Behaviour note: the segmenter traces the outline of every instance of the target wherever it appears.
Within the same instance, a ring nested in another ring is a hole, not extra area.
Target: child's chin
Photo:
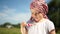
[[[35,21],[38,22],[40,21],[36,19]]]

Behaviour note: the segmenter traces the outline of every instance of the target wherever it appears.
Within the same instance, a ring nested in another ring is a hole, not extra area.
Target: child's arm
[[[26,28],[25,29],[26,24],[24,22],[22,23],[21,24],[21,33],[24,34],[28,34],[28,32]]]
[[[56,34],[55,29],[54,29],[49,32],[51,34]]]

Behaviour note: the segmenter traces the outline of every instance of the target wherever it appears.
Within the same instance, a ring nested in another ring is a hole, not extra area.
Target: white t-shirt
[[[48,19],[41,19],[43,20],[38,22],[40,23],[33,23],[31,27],[30,25],[27,29],[28,29],[28,34],[49,34],[50,31],[54,29],[55,29],[53,22]]]

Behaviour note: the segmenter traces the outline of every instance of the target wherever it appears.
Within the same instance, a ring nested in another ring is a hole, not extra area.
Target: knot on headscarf
[[[32,2],[30,6],[30,9],[32,9],[36,8],[37,12],[43,13],[45,19],[46,18],[47,18],[46,14],[48,13],[48,7],[46,3],[45,2],[41,2],[38,0],[36,0]]]

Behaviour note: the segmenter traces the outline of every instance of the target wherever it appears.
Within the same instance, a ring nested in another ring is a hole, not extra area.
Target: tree
[[[3,28],[4,27],[7,25],[11,25],[11,23],[10,22],[6,22],[3,24]]]
[[[60,22],[59,24],[60,20],[59,22],[60,18],[60,0],[53,0],[48,4],[49,10],[48,15],[50,19],[54,22],[55,26],[58,27],[60,26]]]

